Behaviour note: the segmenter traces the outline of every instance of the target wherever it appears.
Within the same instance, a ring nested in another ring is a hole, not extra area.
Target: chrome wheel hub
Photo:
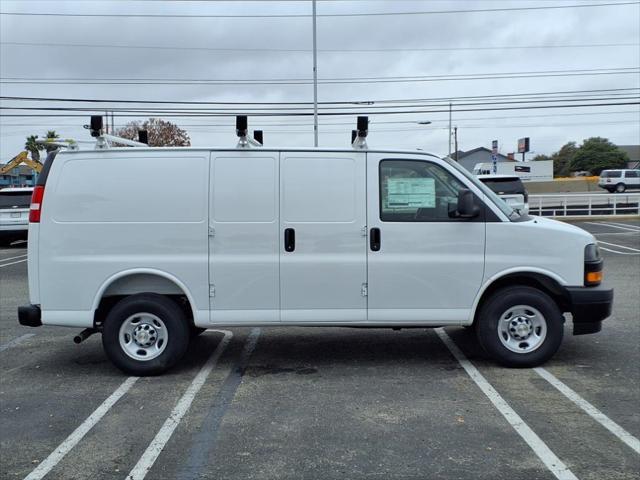
[[[168,339],[168,333],[164,323],[158,316],[148,313],[138,313],[129,317],[122,323],[119,334],[119,342],[122,349],[128,356],[136,360],[143,361],[147,361],[157,357],[163,352],[166,347]]]
[[[508,349],[513,352],[520,353],[528,353],[533,351],[540,347],[546,338],[547,326],[545,317],[536,309],[530,306],[524,305],[518,305],[510,308],[503,313],[500,318],[497,329],[498,336],[502,344]]]
[[[144,347],[148,347],[152,346],[155,342],[157,338],[157,333],[155,329],[151,325],[147,324],[143,324],[136,327],[133,332],[133,338],[137,345]]]

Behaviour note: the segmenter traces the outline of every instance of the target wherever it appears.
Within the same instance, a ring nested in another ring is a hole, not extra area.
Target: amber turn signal
[[[602,282],[603,276],[603,272],[601,271],[596,271],[594,272],[586,272],[585,275],[585,285],[598,285]]]

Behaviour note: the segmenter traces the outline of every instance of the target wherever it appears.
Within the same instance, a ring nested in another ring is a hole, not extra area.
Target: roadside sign
[[[492,143],[492,154],[495,155],[498,153],[498,140],[493,140]]]

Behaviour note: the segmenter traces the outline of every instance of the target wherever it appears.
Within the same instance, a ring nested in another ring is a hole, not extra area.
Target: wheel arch
[[[132,269],[119,272],[106,279],[101,286],[94,298],[92,309],[94,313],[94,327],[98,327],[114,304],[124,297],[140,293],[157,293],[171,298],[177,302],[184,311],[191,324],[196,316],[196,305],[192,295],[186,285],[175,276],[161,270],[153,269]]]
[[[487,281],[476,297],[472,310],[471,323],[475,324],[480,310],[483,304],[493,293],[501,288],[509,286],[528,286],[542,291],[549,295],[555,302],[563,313],[569,311],[570,300],[563,285],[567,284],[562,278],[550,272],[538,270],[512,270],[497,274]]]

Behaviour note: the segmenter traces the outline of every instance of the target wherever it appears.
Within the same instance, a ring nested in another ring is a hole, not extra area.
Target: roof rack
[[[368,134],[368,125],[369,121],[367,116],[358,116],[357,119],[357,129],[351,131],[351,144],[354,149],[367,149],[366,138]]]
[[[248,136],[248,119],[246,115],[240,115],[236,117],[236,134],[239,138],[236,148],[263,147],[263,130],[255,130],[253,139]]]
[[[113,144],[117,144],[134,147],[148,147],[147,140],[148,138],[146,130],[141,130],[138,132],[140,141],[136,141],[103,133],[102,131],[103,125],[103,120],[102,116],[91,116],[90,123],[89,125],[84,125],[84,129],[89,129],[92,137],[96,138],[95,147],[96,150],[103,149],[107,149],[112,148]]]
[[[78,140],[70,139],[47,138],[45,139],[35,139],[36,144],[40,145],[56,147],[61,148],[67,148],[70,150],[79,150]]]

